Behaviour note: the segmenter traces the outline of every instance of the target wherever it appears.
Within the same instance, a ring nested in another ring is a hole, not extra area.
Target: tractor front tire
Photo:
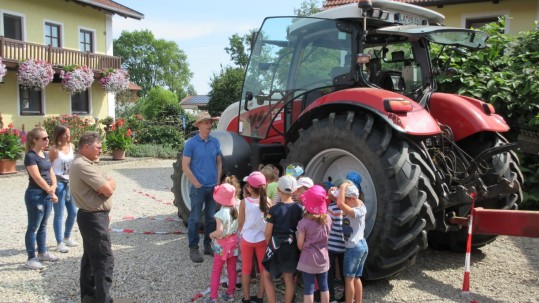
[[[364,202],[367,208],[365,235],[369,246],[369,251],[363,276],[367,280],[383,279],[394,275],[415,263],[415,258],[418,252],[427,247],[427,230],[434,228],[435,222],[432,210],[437,204],[438,199],[428,179],[434,176],[427,166],[422,153],[398,134],[385,122],[369,113],[346,112],[341,114],[333,113],[326,117],[314,119],[310,125],[303,128],[295,141],[288,144],[288,153],[284,163],[298,162],[304,164],[306,176],[312,177],[316,184],[342,178],[351,170],[357,171],[364,177],[361,186],[365,196]]]

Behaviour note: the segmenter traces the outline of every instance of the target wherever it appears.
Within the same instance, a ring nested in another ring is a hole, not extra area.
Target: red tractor
[[[436,75],[452,71],[439,59],[456,52],[463,53],[486,47],[487,34],[479,31],[441,26],[444,16],[424,8],[395,1],[373,0],[326,10],[311,17],[286,17],[266,18],[257,34],[253,37],[251,55],[245,76],[241,101],[233,104],[223,112],[217,129],[211,133],[221,141],[223,155],[223,172],[242,178],[263,163],[281,164],[302,163],[306,174],[318,183],[341,179],[351,170],[360,172],[368,214],[365,233],[370,249],[363,277],[370,280],[390,277],[413,263],[419,251],[429,246],[461,250],[465,249],[467,231],[450,218],[467,216],[471,209],[471,192],[476,193],[476,206],[491,209],[517,209],[522,199],[521,187],[523,180],[514,148],[501,134],[510,129],[489,103],[469,97],[437,92]],[[186,223],[190,207],[188,178],[181,171],[181,151],[174,166],[173,190],[179,215]],[[476,235],[473,239],[476,249],[496,239],[494,235]]]

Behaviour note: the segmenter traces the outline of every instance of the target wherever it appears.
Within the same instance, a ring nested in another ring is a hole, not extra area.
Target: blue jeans
[[[51,197],[43,189],[32,189],[28,188],[25,193],[25,200],[28,216],[28,225],[25,237],[25,243],[28,259],[36,258],[36,240],[37,242],[37,251],[41,254],[46,253],[46,235],[47,223],[52,207]]]
[[[78,209],[75,205],[71,195],[69,187],[69,183],[64,182],[59,180],[57,185],[56,194],[58,198],[58,202],[52,204],[54,210],[53,227],[57,243],[63,242],[63,238],[70,238],[72,229],[76,219]],[[67,210],[67,216],[65,224],[65,232],[62,231],[63,216],[64,212],[64,206]]]
[[[214,187],[202,187],[198,189],[191,185],[189,196],[191,201],[191,211],[188,220],[188,231],[189,247],[192,248],[198,247],[199,239],[198,228],[200,220],[202,216],[203,206],[204,208],[205,217],[204,236],[204,244],[210,244],[211,240],[209,234],[215,230],[215,221],[214,216],[216,212],[216,203],[213,199],[213,193]]]
[[[346,248],[344,258],[344,267],[343,271],[345,277],[352,278],[360,278],[362,275],[363,269],[368,253],[368,248],[366,240],[362,238],[359,242],[357,246],[352,248]]]
[[[315,291],[315,278],[316,278],[320,292],[324,292],[329,290],[327,280],[328,282],[328,272],[325,272],[317,274],[312,274],[303,272],[300,274],[302,274],[304,285],[304,290],[303,294],[306,295],[313,295]]]

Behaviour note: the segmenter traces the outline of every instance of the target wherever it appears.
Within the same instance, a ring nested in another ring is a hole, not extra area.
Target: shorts
[[[299,259],[299,250],[297,246],[297,242],[293,241],[292,243],[283,243],[275,253],[273,257],[269,261],[263,262],[263,264],[265,271],[269,272],[272,278],[275,278],[278,274],[283,273],[294,273],[296,269]]]
[[[361,278],[364,266],[368,253],[368,247],[365,239],[361,239],[356,247],[350,248],[346,248],[344,256],[343,272],[345,277],[354,278]]]

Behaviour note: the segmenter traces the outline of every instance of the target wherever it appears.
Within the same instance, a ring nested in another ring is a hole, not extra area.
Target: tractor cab
[[[423,105],[428,102],[429,93],[435,90],[434,74],[428,42],[457,47],[462,46],[476,48],[484,48],[487,35],[481,32],[465,29],[444,27],[436,24],[443,20],[443,16],[420,7],[382,0],[374,1],[371,8],[359,8],[357,4],[346,5],[316,14],[312,17],[274,17],[266,18],[259,32],[254,36],[250,58],[244,82],[237,130],[240,135],[266,141],[268,143],[285,143],[285,134],[311,104],[325,95],[341,90],[360,87],[383,90],[408,98]]]

